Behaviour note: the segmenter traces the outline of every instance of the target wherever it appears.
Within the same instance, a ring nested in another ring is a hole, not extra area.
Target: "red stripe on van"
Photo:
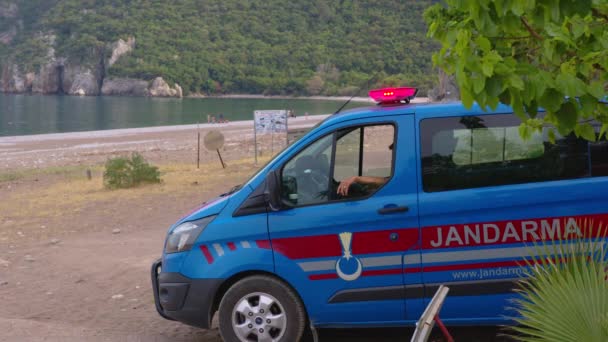
[[[404,271],[400,268],[396,269],[373,270],[363,271],[361,275],[363,277],[370,276],[393,275],[400,275]],[[309,280],[318,280],[339,279],[338,275],[335,273],[328,273],[324,274],[319,274],[309,275]]]
[[[214,260],[213,257],[208,248],[206,245],[201,245],[200,248],[204,255],[206,259],[209,264],[212,264]]]
[[[270,241],[268,240],[258,240],[257,239],[256,244],[259,248],[267,249],[271,249]]]
[[[403,252],[408,250],[417,244],[419,236],[418,229],[414,228],[409,229],[397,229],[378,231],[374,231],[358,232],[353,235],[352,249],[352,253],[356,255],[367,254],[397,252]],[[397,240],[391,240],[390,237],[392,233],[397,234]]]
[[[236,250],[236,245],[232,242],[228,242],[227,244],[228,248],[232,251]]]
[[[417,229],[393,229],[389,230],[357,232],[353,234],[351,249],[353,255],[399,252],[407,251],[417,244],[419,234]],[[273,239],[272,243],[275,251],[291,259],[321,258],[326,257],[338,257],[344,254],[343,248],[340,241],[339,234],[332,234],[330,235],[322,235]],[[397,239],[393,241],[389,238],[392,233],[398,234]]]
[[[291,259],[317,258],[324,257],[337,257],[343,254],[342,248],[337,234],[330,235],[324,235],[287,238],[272,239],[273,250]]]
[[[373,270],[363,271],[361,276],[374,276],[387,275],[391,275],[402,274],[403,270],[401,268],[397,269],[393,269]]]
[[[331,274],[320,274],[310,275],[309,278],[311,280],[323,280],[332,279],[336,279],[338,278],[337,274],[333,273],[329,273]]]

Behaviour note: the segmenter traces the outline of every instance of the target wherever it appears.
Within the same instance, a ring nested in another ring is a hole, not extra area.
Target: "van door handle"
[[[384,215],[386,214],[401,213],[409,211],[409,207],[405,206],[388,206],[378,209],[378,213]]]

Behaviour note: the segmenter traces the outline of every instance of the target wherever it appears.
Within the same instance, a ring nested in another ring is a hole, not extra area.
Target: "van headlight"
[[[214,216],[210,216],[194,221],[185,222],[179,225],[169,232],[165,246],[165,253],[173,253],[191,250],[193,244],[204,229],[216,216],[215,214]]]

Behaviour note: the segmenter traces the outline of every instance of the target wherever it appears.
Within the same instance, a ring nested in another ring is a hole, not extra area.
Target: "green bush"
[[[133,153],[130,159],[123,157],[112,158],[107,160],[103,177],[105,187],[111,189],[135,187],[143,183],[160,183],[160,173],[157,167],[151,165],[138,153]]]
[[[513,336],[516,340],[527,341],[578,341],[601,342],[608,341],[608,292],[606,252],[605,248],[606,236],[606,229],[600,225],[596,232],[584,236],[597,235],[596,239],[583,237],[567,240],[563,239],[554,243],[544,242],[537,246],[535,255],[528,262],[528,277],[522,280],[520,291],[522,298],[518,300],[516,309],[522,317],[516,319],[518,325],[512,329],[516,332]],[[593,225],[585,223],[580,227],[588,233]]]

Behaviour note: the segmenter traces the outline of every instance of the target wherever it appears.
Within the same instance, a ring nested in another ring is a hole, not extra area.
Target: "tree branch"
[[[604,14],[600,12],[596,8],[592,8],[592,14],[597,17],[603,18],[604,20],[608,21],[608,15]]]
[[[529,24],[524,16],[520,17],[521,21],[526,28],[530,33],[533,36],[538,40],[544,40],[544,38],[537,33]]]
[[[487,37],[488,39],[503,40],[522,40],[532,38],[532,36],[511,37],[510,37],[503,36],[499,37]]]

